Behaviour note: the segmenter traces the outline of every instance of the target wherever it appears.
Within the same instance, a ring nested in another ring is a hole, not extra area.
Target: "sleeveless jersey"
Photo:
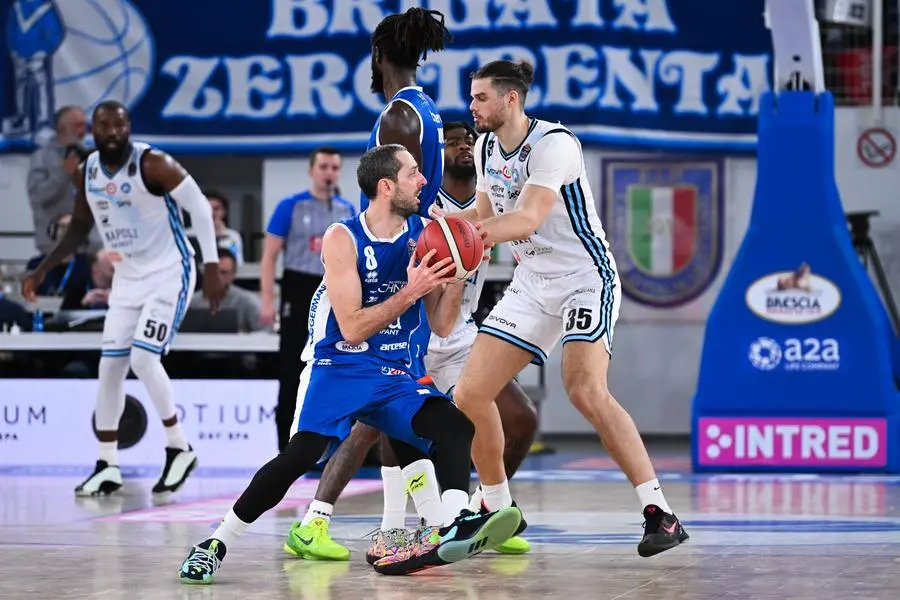
[[[189,266],[193,259],[194,251],[186,235],[180,209],[173,199],[167,195],[158,196],[147,190],[141,170],[141,156],[152,147],[144,143],[132,142],[131,155],[118,171],[111,173],[102,165],[97,150],[91,153],[85,161],[85,195],[104,245],[114,263],[116,276],[140,278],[178,264]]]
[[[301,355],[301,361],[321,365],[356,364],[363,362],[410,372],[418,354],[424,350],[415,347],[415,333],[425,325],[424,301],[420,299],[395,321],[360,344],[355,346],[344,340],[330,302],[324,279],[311,300],[308,322],[308,342]],[[416,215],[409,217],[403,230],[391,239],[378,239],[367,228],[364,213],[331,226],[346,228],[355,242],[357,253],[357,265],[362,291],[362,306],[367,307],[383,302],[407,285],[406,269],[418,238],[424,228],[423,219]]]
[[[454,326],[454,330],[474,320],[474,314],[477,309],[484,284],[487,270],[486,263],[482,263],[481,267],[466,281],[461,303],[460,314]],[[461,203],[441,188],[438,194],[435,204],[442,210],[449,214],[472,208],[475,202],[475,195]],[[430,347],[439,347],[443,339],[450,339],[432,336]]]
[[[546,219],[528,239],[509,242],[518,266],[542,276],[555,277],[595,268],[605,282],[612,283],[616,277],[615,264],[598,215],[590,187],[582,156],[580,174],[574,181],[565,183],[557,193],[557,200]],[[576,137],[562,125],[532,118],[527,136],[518,147],[507,153],[502,148],[495,134],[489,133],[478,138],[474,151],[479,188],[486,191],[496,215],[500,215],[517,207],[520,194],[529,177],[533,149],[546,135],[570,135],[577,141]]]
[[[442,120],[437,108],[432,99],[424,93],[420,87],[410,86],[401,89],[393,96],[382,113],[378,118],[369,139],[367,150],[383,144],[379,134],[382,116],[394,102],[403,102],[411,106],[419,117],[421,134],[420,139],[422,162],[419,167],[427,182],[420,195],[419,214],[428,218],[428,210],[434,202],[441,185],[444,162],[444,136]],[[361,193],[360,210],[365,210],[369,202],[365,195]]]

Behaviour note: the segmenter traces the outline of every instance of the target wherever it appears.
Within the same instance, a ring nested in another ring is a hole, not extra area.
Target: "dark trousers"
[[[281,291],[279,364],[279,394],[276,412],[276,422],[279,451],[284,451],[292,435],[292,428],[300,376],[304,365],[299,358],[307,340],[309,310],[312,298],[322,280],[322,276],[285,270],[282,280]]]

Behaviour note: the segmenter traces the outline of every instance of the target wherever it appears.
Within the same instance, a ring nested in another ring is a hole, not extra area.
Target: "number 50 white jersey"
[[[131,155],[118,171],[111,173],[102,165],[97,150],[90,154],[85,163],[85,194],[105,247],[114,263],[116,277],[141,278],[181,263],[183,267],[193,261],[194,251],[187,238],[178,205],[167,195],[157,195],[147,190],[141,171],[141,157],[151,146],[133,141]]]

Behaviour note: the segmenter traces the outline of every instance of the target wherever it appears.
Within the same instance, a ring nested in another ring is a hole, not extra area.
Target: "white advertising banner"
[[[97,459],[98,447],[92,424],[97,388],[96,380],[36,379],[0,379],[0,466],[33,466],[76,467],[91,466]],[[271,380],[172,380],[177,412],[190,442],[197,453],[200,467],[227,468],[257,468],[277,454],[277,437],[275,423],[278,382]],[[125,394],[142,405],[147,417],[146,430],[131,447],[120,450],[120,465],[131,467],[158,467],[164,462],[166,439],[162,424],[144,387],[138,380],[130,379],[125,382]]]

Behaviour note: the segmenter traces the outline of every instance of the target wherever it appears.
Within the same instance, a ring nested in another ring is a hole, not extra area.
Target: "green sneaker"
[[[329,522],[322,518],[316,518],[304,527],[300,522],[294,522],[283,548],[286,553],[293,556],[309,560],[338,561],[347,561],[350,557],[350,550],[335,542],[328,533]]]
[[[498,547],[496,548],[496,552],[509,555],[519,555],[528,553],[531,550],[530,543],[522,537],[515,536],[509,539]]]

